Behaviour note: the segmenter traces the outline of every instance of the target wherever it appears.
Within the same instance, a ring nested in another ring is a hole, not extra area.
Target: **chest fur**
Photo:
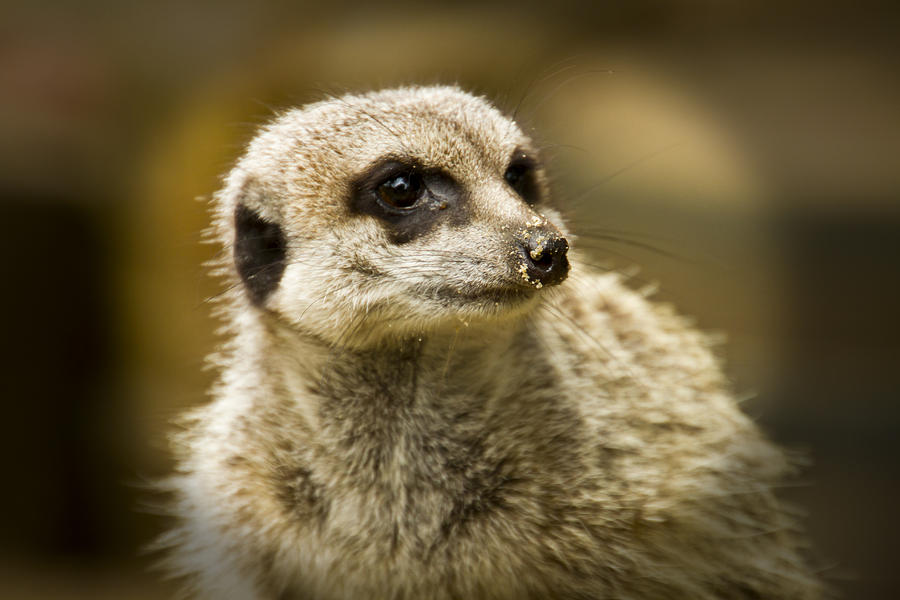
[[[295,465],[280,471],[285,476],[276,481],[284,513],[303,551],[290,550],[292,556],[316,555],[316,563],[289,568],[302,575],[301,587],[332,586],[335,580],[360,584],[359,593],[382,586],[369,580],[390,571],[392,582],[404,582],[405,589],[454,589],[453,579],[467,572],[466,586],[480,580],[495,580],[501,573],[526,575],[524,564],[547,563],[543,548],[522,549],[524,541],[547,539],[546,533],[561,526],[575,514],[568,490],[589,471],[578,449],[583,447],[583,425],[545,378],[547,374],[522,376],[517,386],[491,386],[464,390],[416,385],[417,374],[406,373],[387,388],[384,380],[357,381],[350,389],[323,382],[316,390],[322,407],[316,441],[302,445],[302,450],[276,456],[272,464]],[[315,572],[332,574],[315,583]],[[482,577],[472,578],[473,571],[485,570]],[[574,523],[572,527],[583,533],[583,526]],[[517,589],[508,580],[505,589]]]

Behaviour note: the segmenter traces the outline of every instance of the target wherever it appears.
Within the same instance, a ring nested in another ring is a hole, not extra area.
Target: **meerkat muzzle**
[[[569,263],[567,258],[568,244],[567,240],[557,232],[546,228],[534,228],[526,230],[525,234],[520,241],[520,252],[522,263],[519,271],[527,282],[538,288],[561,283],[567,276],[569,269]]]

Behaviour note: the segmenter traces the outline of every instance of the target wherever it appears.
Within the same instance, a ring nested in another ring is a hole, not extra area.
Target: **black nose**
[[[539,287],[560,284],[566,277],[569,270],[569,263],[567,259],[568,241],[557,233],[542,229],[535,229],[530,231],[522,242],[522,253],[524,257],[524,274],[529,282]]]

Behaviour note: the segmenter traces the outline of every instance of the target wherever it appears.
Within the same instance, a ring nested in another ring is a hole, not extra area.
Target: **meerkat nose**
[[[569,263],[566,255],[569,247],[567,240],[558,233],[544,228],[530,230],[528,234],[521,242],[522,252],[528,280],[535,284],[541,284],[537,287],[560,284],[566,277],[569,270]]]

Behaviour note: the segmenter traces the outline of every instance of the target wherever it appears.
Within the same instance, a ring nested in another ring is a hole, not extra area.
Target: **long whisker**
[[[642,249],[670,259],[675,260],[694,265],[701,265],[701,261],[690,258],[683,254],[663,249],[647,242],[632,240],[617,236],[606,234],[595,234],[587,235],[579,234],[579,243],[588,242],[586,245],[596,247],[601,247],[598,242],[606,241]]]
[[[557,67],[570,60],[570,58],[566,58],[551,65],[543,70],[543,72],[552,71],[548,74],[542,75],[540,74],[536,77],[532,79],[526,87],[519,101],[513,111],[510,117],[512,121],[516,121],[517,116],[519,111],[530,96],[531,91],[538,85],[563,73],[576,67],[577,65],[573,64],[562,66],[558,69],[554,71]]]
[[[575,195],[575,196],[566,200],[567,203],[576,205],[581,202],[591,194],[618,177],[649,161],[666,153],[684,144],[683,142],[676,142],[653,151],[610,173]]]
[[[562,89],[573,82],[588,76],[601,74],[606,75],[613,75],[614,71],[610,69],[590,69],[573,75],[562,82],[553,88],[531,109],[531,113],[535,115],[539,114],[540,109]]]
[[[580,326],[568,315],[551,303],[546,303],[543,308],[550,312],[562,322],[568,325],[572,331],[580,335],[593,345],[618,366],[630,377],[636,382],[640,382],[627,363],[618,357],[607,347],[595,337],[588,333],[584,328]]]

